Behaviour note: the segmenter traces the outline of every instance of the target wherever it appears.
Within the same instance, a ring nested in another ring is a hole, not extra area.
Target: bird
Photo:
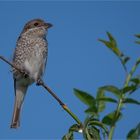
[[[18,128],[20,125],[20,119],[21,109],[23,105],[23,103],[28,87],[35,82],[38,82],[42,77],[44,73],[46,65],[48,54],[48,43],[46,38],[48,30],[53,25],[50,23],[46,22],[42,19],[38,18],[30,20],[26,23],[17,40],[15,50],[13,56],[13,64],[17,67],[23,72],[25,73],[25,75],[17,70],[18,69],[13,68],[14,89],[15,91],[15,99],[13,115],[12,117],[11,128]]]

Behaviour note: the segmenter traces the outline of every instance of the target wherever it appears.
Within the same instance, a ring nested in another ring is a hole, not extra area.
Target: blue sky
[[[47,37],[49,44],[49,53],[46,71],[44,76],[44,80],[57,94],[82,121],[86,117],[84,113],[86,106],[79,101],[73,94],[73,88],[78,88],[86,91],[95,96],[98,87],[109,84],[114,84],[117,86],[122,87],[125,76],[123,69],[115,55],[112,53],[98,41],[98,38],[103,38],[107,39],[106,34],[106,30],[112,33],[118,42],[119,47],[125,54],[130,55],[132,59],[128,66],[130,68],[138,57],[140,56],[140,45],[134,44],[135,38],[133,34],[140,33],[140,20],[139,16],[140,10],[140,2],[106,2],[102,1],[98,2],[81,2],[83,1],[71,2],[56,1],[50,2],[37,2],[0,2],[0,37],[1,46],[0,49],[0,54],[11,60],[17,39],[24,25],[28,20],[40,17],[54,25],[49,31]],[[72,119],[45,90],[40,87],[33,85],[29,88],[24,104],[21,117],[21,126],[18,130],[13,130],[9,128],[12,116],[14,101],[14,92],[12,74],[8,65],[0,61],[1,74],[0,72],[0,116],[0,139],[6,139],[10,138],[15,139],[31,138],[44,139],[60,139],[68,130],[71,125],[75,123]],[[127,105],[123,111],[125,117],[118,123],[114,138],[125,139],[127,132],[139,122],[140,112],[140,107],[135,105],[131,106]],[[132,96],[140,101],[139,91]],[[108,105],[108,108],[105,113],[107,113],[114,109],[112,105]],[[79,134],[76,138],[81,138]],[[140,69],[136,72],[139,73]]]

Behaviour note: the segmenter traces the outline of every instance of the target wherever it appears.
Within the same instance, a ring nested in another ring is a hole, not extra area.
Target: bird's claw
[[[28,73],[24,70],[21,70],[22,75],[23,73],[24,78],[28,78],[29,77]]]
[[[38,86],[43,84],[43,82],[40,78],[38,79],[37,80],[36,85]]]

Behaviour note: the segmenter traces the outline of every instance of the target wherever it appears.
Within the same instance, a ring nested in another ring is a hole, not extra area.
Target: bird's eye
[[[34,22],[34,26],[38,26],[40,24],[36,22],[35,24]]]

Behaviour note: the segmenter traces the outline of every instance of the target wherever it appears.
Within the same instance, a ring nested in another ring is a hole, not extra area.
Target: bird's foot
[[[26,72],[28,71],[22,70],[21,71],[22,75],[23,73],[24,78],[28,78],[29,76],[30,75]]]
[[[39,86],[43,84],[43,83],[42,79],[38,78],[36,82],[36,85]]]

